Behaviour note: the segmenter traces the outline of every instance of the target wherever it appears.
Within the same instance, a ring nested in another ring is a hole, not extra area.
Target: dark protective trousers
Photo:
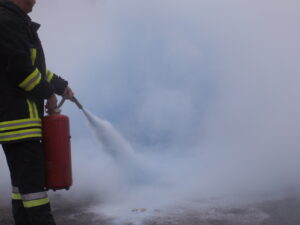
[[[43,147],[40,141],[34,140],[36,141],[30,141],[8,144],[3,144],[2,146],[5,153],[11,176],[12,190],[12,209],[15,225],[55,225],[53,217],[51,213],[50,203],[45,190],[45,164]]]

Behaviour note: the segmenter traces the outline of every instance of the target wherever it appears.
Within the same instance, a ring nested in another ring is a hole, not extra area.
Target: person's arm
[[[63,96],[68,99],[73,100],[74,94],[71,88],[68,86],[68,82],[66,81],[62,78],[55,74],[49,70],[47,69],[46,75],[46,79],[54,88],[56,94]]]
[[[74,93],[72,89],[68,86],[68,88],[67,86],[64,92],[64,96],[68,99],[72,101],[74,101]]]
[[[1,58],[6,60],[4,61],[5,66],[4,70],[7,77],[11,82],[29,94],[29,95],[36,96],[43,99],[49,99],[50,97],[55,91],[54,87],[45,79],[42,78],[42,75],[38,68],[34,66],[32,62],[29,41],[26,34],[22,32],[23,28],[19,24],[9,20],[0,21],[0,40]]]
[[[68,85],[68,82],[61,77],[52,72],[48,69],[46,71],[46,80],[51,84],[54,89],[55,93],[62,96],[65,92]]]

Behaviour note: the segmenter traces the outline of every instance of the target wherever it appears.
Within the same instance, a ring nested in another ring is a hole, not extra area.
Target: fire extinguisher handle
[[[62,105],[63,105],[66,99],[64,96],[58,105],[57,104],[57,109],[60,109]]]
[[[72,101],[76,104],[79,109],[83,110],[83,107],[79,101],[74,97],[73,97]],[[67,98],[63,96],[62,100],[60,102],[57,106],[57,110],[61,110],[60,109],[66,100]]]

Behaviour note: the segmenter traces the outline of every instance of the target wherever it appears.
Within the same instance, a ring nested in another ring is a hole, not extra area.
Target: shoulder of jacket
[[[23,21],[12,13],[6,10],[5,12],[1,12],[1,9],[0,12],[0,26],[3,28],[7,28],[11,29],[14,28],[19,29],[24,25],[24,21]]]
[[[4,17],[0,16],[0,24],[1,28],[5,28],[12,29],[14,28],[19,29],[22,27],[22,23],[20,23],[20,22],[8,17]]]

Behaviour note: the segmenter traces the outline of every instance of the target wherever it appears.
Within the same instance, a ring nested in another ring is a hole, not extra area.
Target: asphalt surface
[[[56,219],[58,225],[300,225],[300,197],[286,197],[281,199],[267,200],[254,202],[247,204],[246,203],[240,204],[220,204],[217,200],[211,201],[197,201],[182,205],[178,205],[163,209],[148,209],[144,208],[128,209],[128,219],[120,222],[118,216],[112,217],[100,213],[96,213],[92,210],[86,210],[87,202],[74,203],[68,202],[56,198],[52,202],[53,213]],[[13,221],[10,212],[9,206],[0,205],[0,225],[12,225]]]

